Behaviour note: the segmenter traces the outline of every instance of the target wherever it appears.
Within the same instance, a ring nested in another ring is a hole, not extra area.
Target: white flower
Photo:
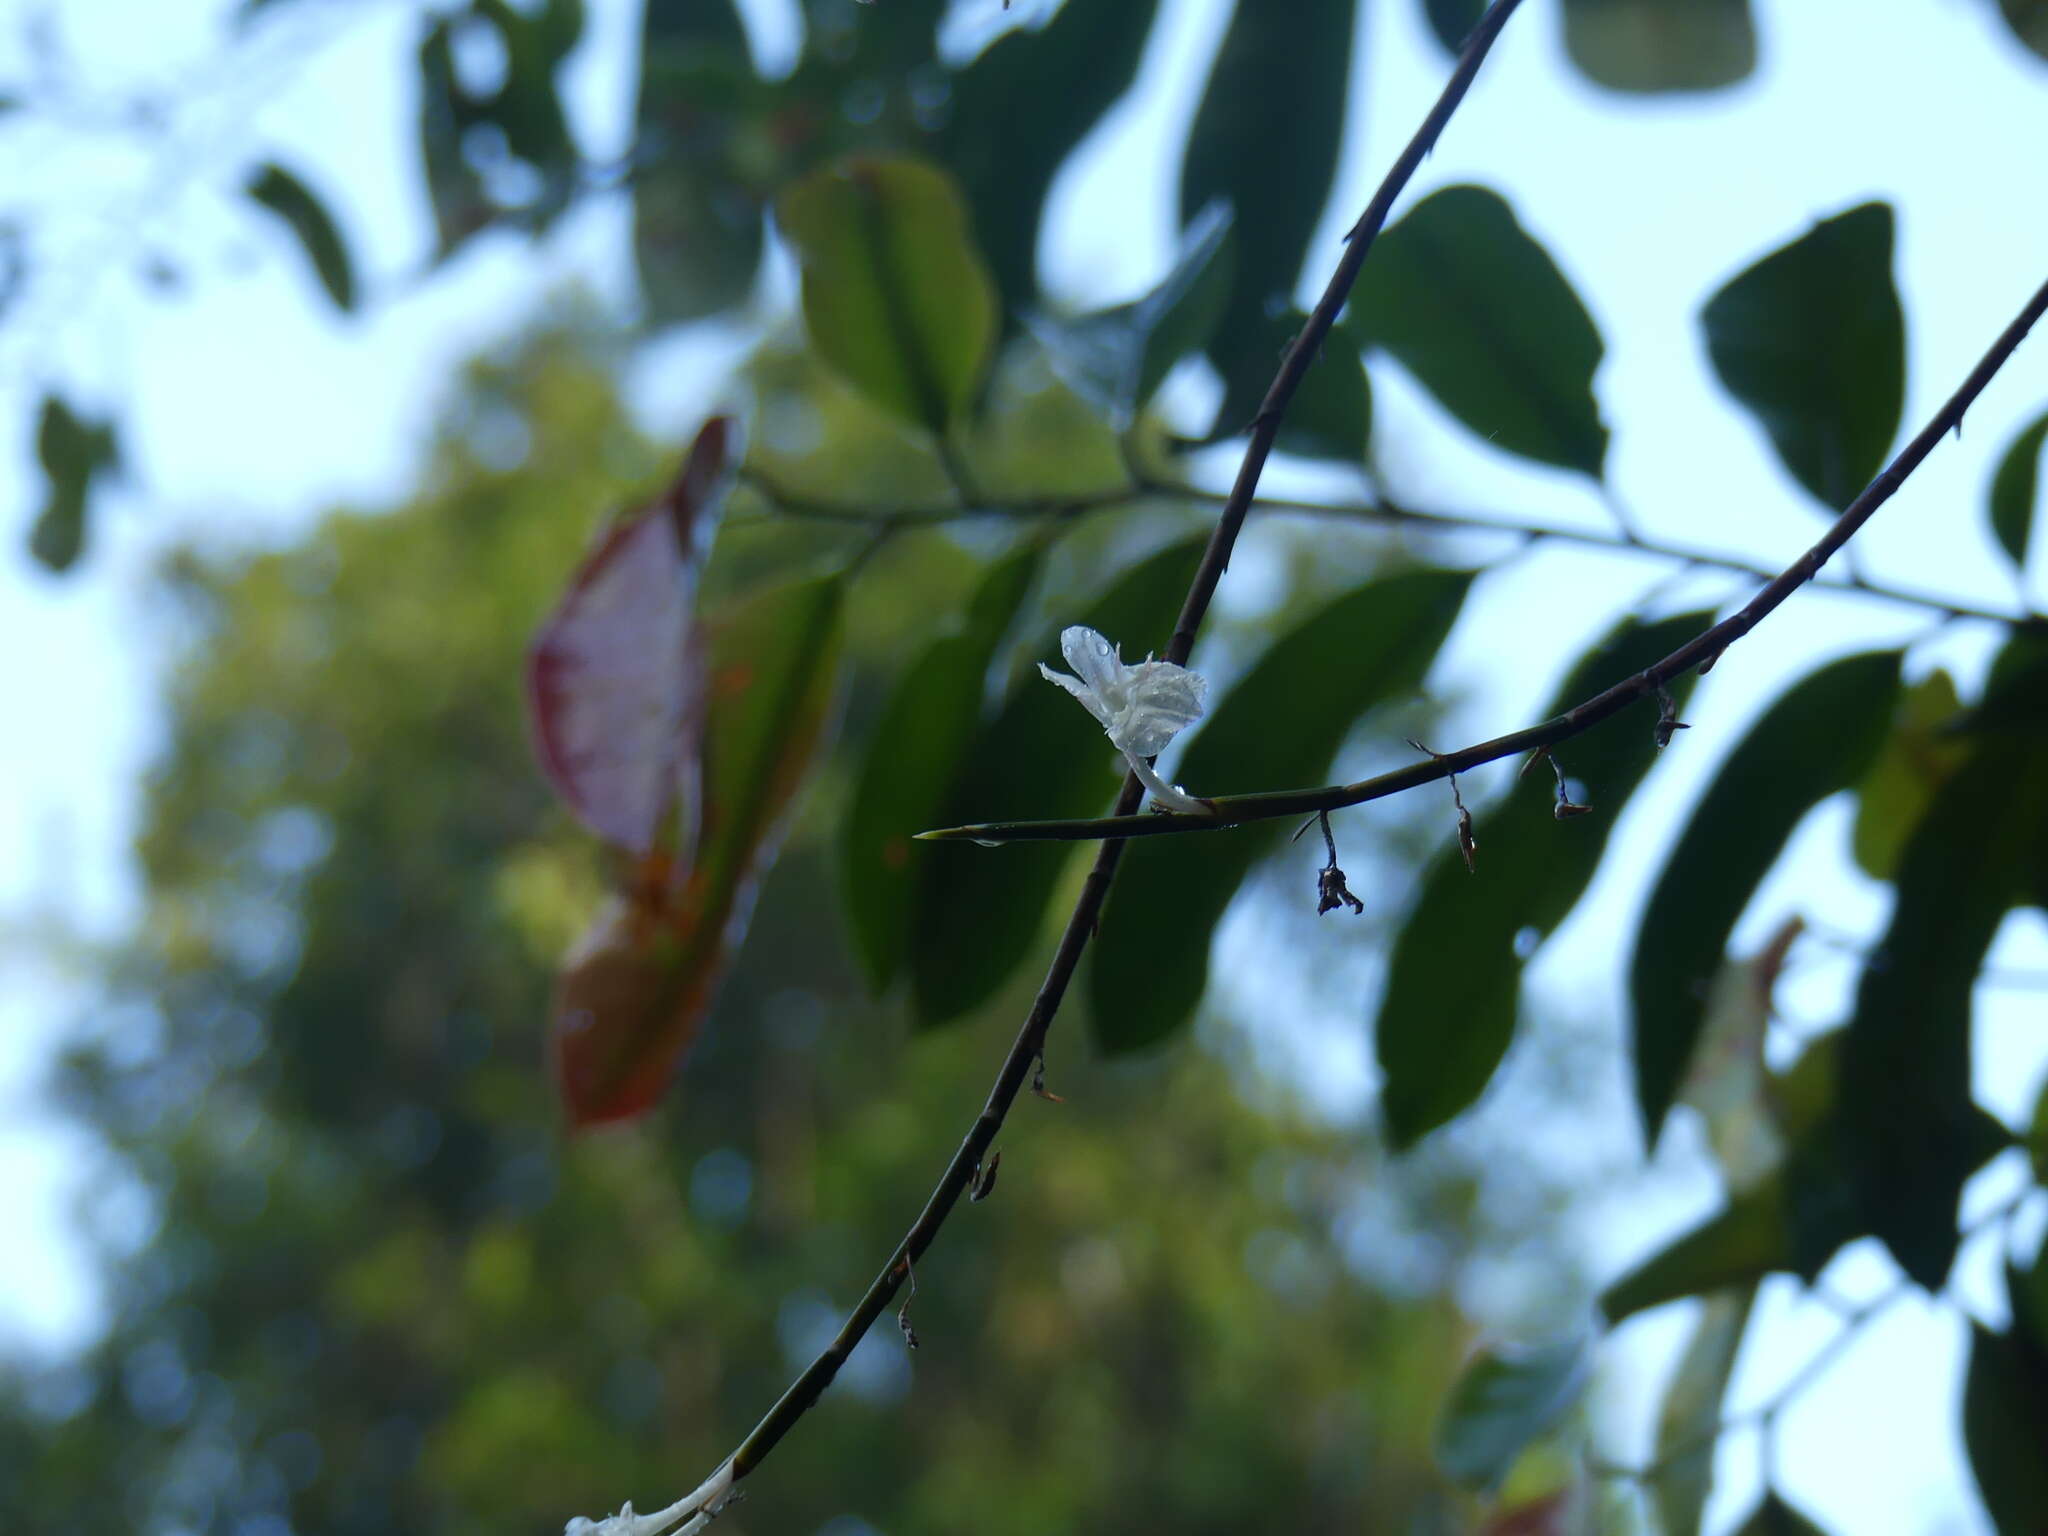
[[[694,1536],[705,1528],[737,1494],[730,1460],[694,1492],[665,1509],[644,1515],[636,1514],[629,1500],[618,1513],[597,1521],[578,1516],[568,1521],[563,1536]],[[678,1525],[685,1511],[695,1511],[691,1518]]]
[[[1062,654],[1078,676],[1067,676],[1040,663],[1042,676],[1070,692],[1092,713],[1158,804],[1170,810],[1192,814],[1214,814],[1209,804],[1164,781],[1147,761],[1204,713],[1207,679],[1176,664],[1149,659],[1133,666],[1122,663],[1120,650],[1099,633],[1084,626],[1070,626],[1061,633]]]

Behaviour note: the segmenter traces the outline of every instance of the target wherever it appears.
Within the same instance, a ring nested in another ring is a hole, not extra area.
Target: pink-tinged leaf
[[[636,856],[650,853],[671,811],[683,817],[679,847],[687,852],[693,840],[706,668],[694,614],[697,578],[740,451],[740,431],[731,417],[714,417],[703,427],[671,487],[657,502],[616,522],[602,534],[537,634],[528,656],[527,691],[537,753],[547,779],[575,815],[601,837]]]
[[[758,883],[771,864],[783,825],[828,727],[839,667],[843,584],[825,577],[751,597],[729,616],[708,623],[702,755],[702,826],[687,868],[677,872],[661,854],[640,861],[631,895],[611,901],[565,960],[558,978],[551,1057],[569,1122],[577,1129],[634,1118],[655,1106],[701,1028],[727,963],[743,937]]]

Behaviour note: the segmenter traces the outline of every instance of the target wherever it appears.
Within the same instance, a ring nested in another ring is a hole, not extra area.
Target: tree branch
[[[971,839],[982,842],[1120,839],[1208,830],[1278,817],[1300,817],[1384,798],[1498,759],[1554,745],[1584,732],[1689,671],[1704,670],[1815,575],[1901,486],[1948,431],[1958,429],[1967,410],[2048,308],[2048,283],[2044,283],[1994,342],[1955,393],[1803,556],[1777,575],[1744,607],[1648,668],[1547,722],[1353,784],[1211,798],[1212,815],[1130,814],[1135,807],[1122,807],[1111,817],[1076,820],[977,824],[918,834],[929,840]]]
[[[823,1393],[853,1349],[890,1303],[915,1262],[925,1254],[962,1194],[968,1190],[1014,1101],[1041,1062],[1047,1034],[1101,911],[1121,853],[1121,841],[1109,841],[1102,846],[1059,941],[1044,981],[980,1111],[917,1218],[828,1347],[810,1364],[708,1482],[702,1499],[665,1511],[679,1519],[695,1516],[751,1473]],[[1321,299],[1287,353],[1255,419],[1244,462],[1196,573],[1166,652],[1168,659],[1184,663],[1221,578],[1287,407],[1344,302],[1372,243],[1397,197],[1453,114],[1494,41],[1521,0],[1495,0],[1468,39],[1444,92],[1347,236],[1347,248]],[[1120,815],[1136,810],[1144,791],[1135,776],[1128,776],[1116,803]]]

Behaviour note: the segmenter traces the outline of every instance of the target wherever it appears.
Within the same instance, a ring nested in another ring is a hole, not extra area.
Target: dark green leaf
[[[636,169],[632,184],[634,252],[650,323],[657,326],[698,318],[742,301],[752,284],[762,250],[765,195],[747,168],[748,155],[770,140],[773,93],[754,74],[743,28],[731,0],[671,1],[646,6],[636,112]]]
[[[1275,444],[1282,452],[1361,463],[1365,456],[1371,430],[1371,397],[1362,358],[1355,344],[1340,330],[1327,339],[1305,374],[1285,414]],[[1268,324],[1273,345],[1271,373],[1277,372],[1282,356],[1308,318],[1299,312],[1289,312]]]
[[[2048,440],[2048,413],[2043,414],[2017,436],[2002,458],[1991,485],[1988,508],[1990,527],[2017,569],[2024,571],[2033,528],[2039,468],[2044,442]]]
[[[989,277],[971,240],[957,190],[943,172],[917,161],[855,159],[823,169],[788,189],[778,202],[778,220],[801,265],[803,310],[811,341],[828,363],[875,404],[938,435],[960,417],[974,397],[996,337],[996,304]]]
[[[1230,237],[1232,218],[1227,205],[1212,202],[1188,228],[1175,264],[1158,286],[1139,300],[1068,320],[1038,319],[1030,325],[1063,382],[1104,413],[1114,431],[1126,432],[1176,362],[1207,343],[1228,292],[1234,261]]]
[[[1440,44],[1453,55],[1458,54],[1486,8],[1486,0],[1421,0],[1425,19]]]
[[[1603,354],[1602,342],[1583,304],[1545,250],[1521,228],[1508,204],[1495,193],[1476,186],[1456,186],[1434,193],[1382,234],[1362,272],[1349,321],[1360,341],[1385,349],[1469,429],[1502,449],[1599,478],[1608,437],[1592,393],[1592,379]]]
[[[1742,81],[1754,67],[1758,47],[1747,0],[1566,0],[1564,9],[1566,46],[1573,63],[1594,82],[1621,91],[1654,93],[1714,90]]]
[[[911,975],[917,1020],[927,1028],[959,1018],[989,999],[1038,943],[1049,901],[1072,852],[1072,845],[1046,841],[983,850],[970,844],[918,843],[915,850],[917,881]],[[1034,669],[1024,674],[963,757],[961,772],[939,825],[1013,814],[1052,817],[1088,816],[1106,809],[1124,769],[1095,722],[1063,691],[1045,682]],[[1094,628],[1138,657],[1169,634],[1206,540],[1193,540],[1168,547],[1130,569],[1075,622]],[[1057,626],[1028,653],[1040,659],[1058,658]]]
[[[1483,1352],[1470,1362],[1454,1388],[1436,1430],[1436,1457],[1446,1474],[1461,1485],[1488,1492],[1498,1487],[1525,1448],[1552,1430],[1577,1403],[1591,1375],[1592,1351],[1589,1340],[1577,1337],[1518,1350],[1499,1349]]]
[[[877,719],[843,824],[840,850],[843,905],[871,990],[880,995],[896,977],[911,946],[917,846],[910,835],[937,819],[962,768],[967,746],[978,728],[991,665],[1043,561],[1043,546],[1033,541],[998,561],[987,571],[959,630],[933,641],[904,672]]]
[[[1247,676],[1222,700],[1187,750],[1177,776],[1196,793],[1213,794],[1319,781],[1361,713],[1416,690],[1459,612],[1472,577],[1466,572],[1416,571],[1376,580],[1338,598],[1274,642]],[[1204,993],[1213,930],[1252,865],[1284,845],[1286,828],[1264,824],[1216,836],[1137,840],[1126,851],[1092,956],[1089,989],[1096,1039],[1107,1052],[1126,1051],[1154,1043],[1187,1023]]]
[[[2022,45],[2044,60],[2048,60],[2048,0],[1998,0],[2000,12],[2016,38]]]
[[[1954,684],[1947,672],[1937,670],[1901,693],[1894,723],[1858,790],[1858,809],[1851,848],[1859,865],[1874,878],[1890,880],[1904,846],[1938,787],[1969,755],[1968,745],[1949,729],[1962,712]]]
[[[1826,1532],[1774,1491],[1768,1492],[1763,1502],[1742,1527],[1736,1536],[1826,1536]]]
[[[936,151],[966,187],[978,241],[991,260],[998,289],[1010,309],[1022,308],[1035,292],[1034,263],[1044,202],[1056,172],[1092,128],[1133,83],[1157,7],[1156,0],[1117,0],[1113,3],[1062,4],[1044,25],[1003,35],[952,82],[953,108]]]
[[[1973,1321],[1963,1404],[1963,1429],[1971,1467],[1986,1509],[2002,1536],[2030,1536],[2040,1530],[2043,1512],[2048,1509],[2048,1356],[2018,1330],[1998,1334]]]
[[[1652,1485],[1661,1536],[1699,1536],[1702,1515],[1711,1486],[1721,1406],[1757,1292],[1754,1283],[1706,1298],[1660,1412],[1656,1448],[1661,1474]]]
[[[59,572],[66,570],[83,554],[87,508],[96,478],[119,467],[119,451],[112,423],[79,417],[58,395],[45,394],[40,410],[37,437],[38,460],[46,482],[45,499],[29,539],[30,554],[48,569]]]
[[[337,308],[349,312],[355,305],[355,277],[348,249],[326,208],[299,178],[275,163],[265,163],[246,186],[248,196],[283,220],[297,237],[327,293]]]
[[[1978,1113],[1970,1095],[1971,993],[1977,970],[2008,908],[2024,897],[2029,862],[2048,810],[2048,763],[2025,737],[1992,737],[1939,789],[1901,857],[1890,929],[1866,964],[1843,1049],[1841,1107],[1847,1149],[1870,1224],[1912,1278],[1932,1290],[1942,1284],[1957,1246],[1956,1217],[1961,1187],[1979,1156]]]
[[[581,0],[553,0],[531,14],[506,0],[471,0],[475,16],[498,31],[506,51],[506,77],[495,95],[476,102],[485,119],[503,133],[508,151],[541,173],[548,184],[538,204],[522,211],[525,227],[542,228],[566,203],[577,156],[555,81],[556,68],[581,32]]]
[[[1827,220],[1732,279],[1705,305],[1702,321],[1712,362],[1723,385],[1757,417],[1790,473],[1816,497],[1839,511],[1880,471],[1900,421],[1904,390],[1904,318],[1891,274],[1894,226],[1890,205],[1873,201]]]
[[[436,258],[443,261],[481,230],[500,220],[530,231],[544,230],[568,206],[575,189],[580,160],[560,99],[554,74],[581,31],[581,7],[577,0],[554,0],[532,15],[504,0],[473,0],[468,12],[437,19],[424,36],[419,57],[422,162],[438,235]],[[453,35],[457,26],[481,26],[496,32],[506,58],[503,81],[485,94],[468,89],[454,66]],[[521,161],[538,176],[538,193],[518,206],[498,204],[470,158],[479,143]]]
[[[1795,1145],[1780,1169],[1734,1194],[1724,1209],[1672,1243],[1604,1291],[1599,1304],[1611,1324],[1666,1302],[1758,1280],[1768,1273],[1786,1271],[1810,1283],[1844,1244],[1872,1229],[1863,1209],[1835,1092],[1843,1033],[1835,1032],[1813,1043],[1788,1072],[1774,1078],[1771,1098],[1779,1109],[1782,1131]],[[1966,1167],[1973,1171],[2012,1144],[2010,1136],[1988,1113],[1974,1107],[1964,1132]]]
[[[2044,1082],[2038,1093],[2028,1130],[2027,1146],[2036,1182],[2048,1187],[2048,1080]]]
[[[444,18],[429,28],[420,47],[420,133],[424,178],[437,229],[437,258],[445,259],[491,220],[495,212],[477,175],[463,154],[462,141],[474,116],[458,86],[454,69],[451,25]]]
[[[1653,1145],[1699,1040],[1709,982],[1719,968],[1733,926],[1798,823],[1818,801],[1853,786],[1865,772],[1885,735],[1897,696],[1900,653],[1888,650],[1839,660],[1796,684],[1764,714],[1728,758],[1692,814],[1643,913],[1631,970],[1636,1088],[1647,1141]]]
[[[1589,882],[1627,797],[1655,761],[1654,705],[1644,704],[1560,746],[1558,758],[1597,813],[1561,821],[1552,818],[1553,781],[1548,765],[1537,765],[1480,821],[1477,874],[1468,873],[1456,848],[1445,848],[1425,875],[1422,894],[1396,942],[1376,1030],[1377,1056],[1384,1075],[1383,1111],[1388,1137],[1404,1148],[1471,1105],[1489,1081],[1513,1035],[1522,961],[1565,918]],[[1695,611],[1653,623],[1626,622],[1600,642],[1573,670],[1547,714],[1559,713],[1659,660],[1707,627],[1713,615]]]
[[[1244,430],[1277,369],[1269,317],[1291,306],[1311,238],[1331,195],[1342,142],[1356,0],[1296,0],[1280,22],[1269,6],[1241,0],[1222,43],[1188,140],[1181,181],[1181,217],[1219,197],[1236,212],[1238,258],[1235,286],[1208,352],[1226,384],[1216,430],[1224,435]]]
[[[701,1026],[727,962],[743,934],[755,887],[772,861],[783,822],[826,732],[837,682],[845,583],[837,576],[797,583],[753,596],[710,624],[711,667],[706,723],[700,836],[678,884],[654,878],[630,901],[614,899],[600,914],[559,973],[552,1044],[557,1087],[574,1128],[633,1118],[654,1107]]]
[[[1638,1312],[1676,1300],[1732,1286],[1749,1286],[1770,1272],[1791,1269],[1792,1257],[1788,1231],[1789,1206],[1785,1177],[1776,1174],[1734,1197],[1722,1210],[1609,1286],[1600,1297],[1601,1310],[1612,1325]]]

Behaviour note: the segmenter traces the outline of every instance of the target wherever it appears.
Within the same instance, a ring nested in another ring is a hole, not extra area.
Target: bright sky
[[[517,326],[535,297],[566,276],[625,299],[621,209],[594,204],[539,249],[491,240],[433,282],[414,277],[430,233],[415,183],[408,78],[417,10],[396,1],[286,6],[225,69],[217,61],[223,3],[68,0],[58,24],[73,46],[78,111],[141,83],[165,88],[172,127],[150,137],[81,137],[74,124],[0,118],[9,198],[44,239],[34,286],[1,324],[0,641],[17,660],[3,687],[10,749],[0,761],[0,1224],[29,1262],[0,1272],[0,1347],[60,1348],[90,1335],[98,1304],[65,1212],[96,1176],[97,1154],[41,1107],[40,1076],[61,1031],[91,999],[90,968],[45,941],[54,926],[114,938],[138,915],[128,844],[159,717],[145,597],[151,561],[176,540],[280,541],[325,505],[402,496],[453,365]],[[1763,64],[1742,88],[1698,100],[1644,104],[1592,92],[1564,65],[1556,0],[1530,0],[1409,195],[1468,179],[1499,189],[1580,289],[1608,344],[1597,386],[1610,427],[1612,491],[1646,529],[1788,562],[1823,525],[1712,379],[1694,321],[1701,301],[1728,276],[1814,221],[1874,196],[1895,202],[1909,339],[1907,431],[1947,395],[2048,269],[2048,68],[2008,40],[1988,0],[1760,0]],[[1983,1530],[1956,1434],[1960,1324],[1952,1312],[1904,1304],[1788,1416],[1780,1478],[1811,1509],[1845,1530]],[[1806,595],[1729,653],[1697,696],[1681,751],[1630,808],[1612,846],[1638,848],[1538,962],[1547,1002],[1611,1036],[1619,1027],[1621,935],[1684,808],[1753,711],[1820,658],[1922,632],[1919,614],[1845,596]],[[1078,302],[1123,298],[1162,270],[1173,235],[1176,175],[1166,156],[1227,10],[1226,0],[1172,0],[1141,86],[1061,183],[1044,250],[1052,287]],[[1575,651],[1661,572],[1644,561],[1557,549],[1491,579],[1441,663],[1440,677],[1469,691],[1460,738],[1521,725]],[[1967,420],[1857,542],[1870,575],[1998,604],[2012,592],[1982,525],[1982,495],[1998,451],[2048,400],[2048,335],[2023,348]],[[32,406],[48,380],[120,405],[134,488],[103,509],[84,569],[52,581],[19,551],[34,504]],[[1375,369],[1381,454],[1409,499],[1594,523],[1608,514],[1584,483],[1515,462],[1471,440],[1393,371]],[[1371,87],[1351,134],[1327,252],[1446,74],[1413,0],[1382,0],[1360,41]],[[373,296],[360,318],[335,320],[287,243],[241,212],[231,182],[243,148],[288,155],[340,209]],[[1795,909],[1859,935],[1881,932],[1887,898],[1847,864],[1842,808],[1824,807],[1745,919],[1738,943],[1753,943]],[[1653,1179],[1602,1204],[1585,1237],[1602,1270],[1617,1270],[1713,1205],[1715,1190],[1682,1130]],[[2024,1119],[2048,1054],[2038,998],[1986,992],[1979,1011],[1978,1096],[2009,1121]],[[602,157],[625,140],[633,0],[595,0],[570,99],[587,150]],[[736,335],[711,326],[649,350],[637,403],[650,422],[676,435],[716,389]],[[1826,1313],[1775,1284],[1738,1376],[1733,1406],[1761,1398],[1827,1336]],[[1370,1090],[1370,1052],[1350,1014],[1284,1045],[1339,1108]],[[1709,1529],[1729,1529],[1755,1496],[1755,1446],[1735,1438]],[[1623,1402],[1675,1347],[1673,1319],[1624,1334]],[[1817,966],[1783,997],[1803,1018],[1838,1017],[1854,974]],[[151,299],[131,277],[138,256],[156,248],[191,258],[184,295]],[[1843,1295],[1882,1290],[1890,1264],[1861,1244],[1828,1277]],[[2048,925],[2030,915],[2001,935],[2001,963],[2044,965]],[[1621,1126],[1623,1071],[1615,1053],[1609,1076],[1587,1086],[1590,1125]],[[1970,1254],[1963,1291],[1981,1316],[2003,1311],[1990,1254]],[[755,0],[765,55],[785,49],[795,0]],[[1988,632],[1963,625],[1939,653],[1966,674],[1985,656]],[[0,25],[0,81],[28,72],[20,24]],[[2017,1175],[2006,1167],[1980,1179],[1972,1204],[1994,1203]],[[1232,580],[1256,581],[1260,534],[1255,523]]]

